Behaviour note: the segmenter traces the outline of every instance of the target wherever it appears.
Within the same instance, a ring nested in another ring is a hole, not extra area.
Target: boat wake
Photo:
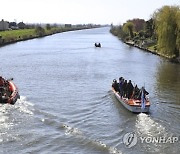
[[[63,124],[62,127],[63,128],[65,129],[65,135],[70,135],[83,136],[83,134],[79,129],[71,127],[65,124]]]
[[[159,123],[155,121],[148,115],[141,113],[137,116],[136,124],[137,134],[139,138],[140,144],[139,146],[145,151],[148,151],[152,153],[152,152],[159,153],[162,149],[167,150],[169,146],[175,146],[176,148],[176,144],[173,144],[169,142],[167,142],[167,139],[172,139],[174,135],[175,137],[176,135],[171,132],[170,132],[163,126]]]
[[[0,143],[2,142],[17,141],[19,138],[16,130],[16,133],[14,130],[18,128],[29,119],[29,117],[33,115],[33,104],[27,101],[27,98],[23,96],[21,96],[21,98],[17,101],[15,105],[5,104],[0,104],[0,131],[1,129],[0,136]]]
[[[28,99],[24,96],[21,96],[20,99],[18,99],[15,105],[5,104],[0,104],[0,116],[1,114],[5,115],[9,115],[13,113],[15,111],[19,111],[21,113],[25,113],[31,115],[33,115],[33,109],[34,111],[33,107],[34,105],[30,102],[26,100]]]
[[[19,100],[17,101],[15,107],[14,105],[15,109],[17,109],[19,112],[31,115],[35,114],[33,113],[34,109],[33,106],[35,105],[33,103],[29,102],[25,96],[21,96]]]
[[[165,134],[166,132],[165,127],[164,127],[157,122],[156,122],[152,119],[151,118],[149,115],[142,113],[141,113],[137,115],[136,124],[137,132],[140,134],[151,136],[155,136],[161,134]]]
[[[97,139],[93,139],[89,137],[87,137],[87,135],[83,132],[81,131],[77,128],[70,127],[69,125],[65,124],[64,123],[61,127],[65,130],[65,135],[71,135],[84,140],[88,146],[89,144],[92,145],[97,146],[97,148],[102,148],[106,150],[111,154],[120,154],[123,153],[114,147],[109,146],[101,141]]]
[[[91,49],[93,49],[93,47],[84,47],[80,48],[66,48],[61,51],[74,51],[84,52],[84,50]],[[74,53],[75,52],[73,52],[73,53]],[[77,52],[76,53],[77,55]]]

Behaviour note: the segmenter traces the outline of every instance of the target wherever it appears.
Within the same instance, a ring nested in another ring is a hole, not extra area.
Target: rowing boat
[[[132,99],[125,98],[120,96],[119,92],[115,91],[113,87],[112,86],[112,90],[115,96],[120,103],[128,110],[134,113],[139,113],[143,112],[144,113],[148,113],[149,111],[150,106],[150,102],[148,98],[146,96],[145,101],[146,99],[144,107],[142,107],[142,101],[138,99],[136,99],[130,98]]]

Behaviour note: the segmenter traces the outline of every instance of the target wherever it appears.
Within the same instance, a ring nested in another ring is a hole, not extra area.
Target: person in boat
[[[123,81],[123,77],[120,77],[119,80],[119,88],[121,98],[123,95],[123,87],[122,89]]]
[[[7,97],[7,87],[8,89],[7,85],[7,81],[3,78],[0,76],[0,102],[4,101]]]
[[[129,100],[132,96],[134,87],[133,86],[131,82],[131,80],[129,80],[129,82],[127,84],[127,96]]]
[[[0,76],[0,87],[4,87],[5,85],[5,79]]]
[[[3,79],[0,75],[0,96],[3,96],[5,91],[5,82],[4,77]]]
[[[123,97],[127,97],[127,80],[124,80],[123,78],[123,83],[122,87],[123,93]]]
[[[113,82],[112,86],[116,92],[119,92],[119,86],[116,79],[114,79]]]
[[[139,98],[138,97],[138,93],[139,95],[140,90],[136,84],[133,91],[133,96],[131,96],[135,99]]]
[[[146,98],[146,95],[150,94],[145,90],[145,89],[143,86],[139,92],[137,99],[140,100],[141,100],[142,90],[144,94],[144,98]]]

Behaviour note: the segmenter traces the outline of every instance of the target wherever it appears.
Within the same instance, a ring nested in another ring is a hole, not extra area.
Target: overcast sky
[[[137,18],[141,18],[147,20],[148,20],[156,9],[160,8],[165,5],[180,5],[180,0],[0,0],[0,20],[3,19],[9,21],[14,21],[18,22],[22,21],[26,23],[59,23],[82,24],[86,24],[90,23],[99,24],[121,24],[125,22],[129,19]]]

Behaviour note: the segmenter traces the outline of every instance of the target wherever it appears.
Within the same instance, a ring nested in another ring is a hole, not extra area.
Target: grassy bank
[[[87,27],[73,28],[58,27],[54,27],[49,29],[39,27],[41,28],[39,29],[35,28],[31,29],[24,29],[14,30],[4,31],[0,31],[0,46],[6,45],[12,43],[14,43],[20,41],[36,38],[50,35],[57,33],[59,33],[63,32],[76,30],[87,29]]]
[[[16,30],[4,31],[0,32],[1,42],[2,43],[10,42],[11,41],[24,39],[29,37],[33,37],[37,36],[35,32],[35,29],[24,29],[20,30]]]

